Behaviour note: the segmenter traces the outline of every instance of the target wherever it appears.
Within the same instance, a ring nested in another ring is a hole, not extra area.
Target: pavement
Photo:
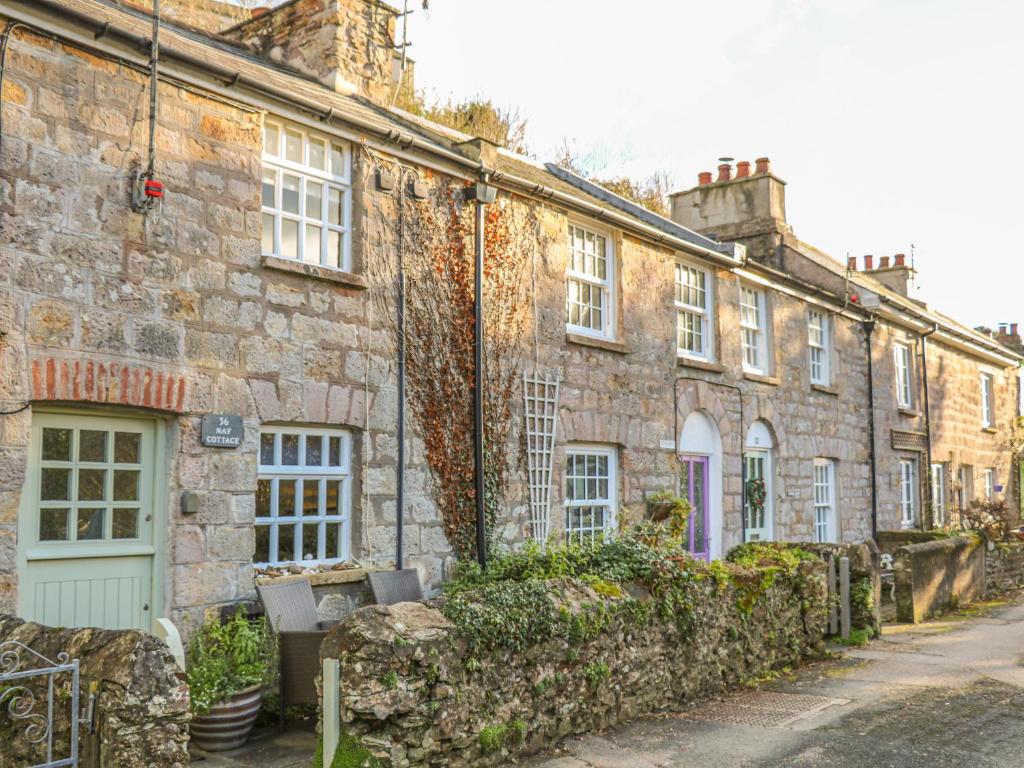
[[[519,764],[531,768],[785,768],[807,766],[841,768],[1024,768],[1024,594],[1008,600],[977,606],[951,617],[919,626],[886,625],[882,636],[865,647],[846,649],[843,658],[811,664],[755,690],[743,690],[693,704],[680,711],[639,720],[608,731],[567,740],[554,753]]]

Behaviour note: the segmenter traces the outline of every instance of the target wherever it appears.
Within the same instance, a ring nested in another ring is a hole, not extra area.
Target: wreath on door
[[[763,512],[765,508],[767,492],[765,483],[763,479],[751,478],[746,482],[746,499],[750,509],[758,518]]]

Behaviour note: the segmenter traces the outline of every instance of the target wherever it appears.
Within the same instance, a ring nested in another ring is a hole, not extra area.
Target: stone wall
[[[838,580],[839,558],[846,557],[850,560],[851,606],[851,629],[868,629],[873,636],[880,635],[882,626],[881,613],[882,592],[880,561],[880,550],[873,540],[869,539],[861,544],[818,544],[808,543],[800,545],[802,549],[827,557],[836,558],[836,572]]]
[[[105,768],[109,766],[146,766],[150,768],[183,768],[189,764],[187,724],[190,720],[188,690],[184,676],[165,645],[151,635],[134,631],[48,628],[0,614],[0,647],[6,652],[5,642],[15,641],[52,660],[56,660],[61,652],[80,661],[80,709],[84,711],[90,694],[96,694],[93,731],[84,726],[80,730],[80,765],[84,768]],[[45,761],[24,738],[24,723],[8,720],[2,724],[4,747],[0,763],[6,765],[6,758],[13,758],[18,766]],[[55,756],[67,755],[70,690],[66,675],[55,678],[56,691],[54,716]],[[41,667],[24,651],[20,651],[21,670]],[[45,696],[45,689],[36,689],[37,697]]]
[[[893,552],[895,584],[895,595],[898,621],[917,623],[983,596],[986,588],[986,549],[984,539],[978,536],[963,536],[901,546]]]
[[[995,595],[1019,589],[1024,586],[1024,542],[1016,541],[1007,542],[989,542],[986,547],[986,594]]]
[[[398,768],[443,764],[451,766],[497,766],[552,745],[563,736],[597,730],[704,695],[800,661],[821,649],[825,614],[823,566],[814,560],[802,563],[796,572],[777,578],[745,611],[736,586],[705,579],[695,588],[694,615],[687,631],[655,609],[645,623],[629,612],[615,611],[615,597],[602,597],[588,587],[566,582],[551,582],[549,595],[567,618],[589,610],[612,618],[594,638],[577,641],[549,639],[516,652],[474,650],[438,608],[416,603],[362,608],[351,615],[323,641],[321,657],[341,659],[340,691],[342,728],[350,749],[353,740]],[[642,601],[650,600],[638,586],[629,590]],[[751,571],[750,578],[759,583],[762,575]]]

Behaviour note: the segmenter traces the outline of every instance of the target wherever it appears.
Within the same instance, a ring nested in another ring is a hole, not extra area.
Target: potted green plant
[[[236,748],[245,743],[253,727],[260,709],[264,688],[271,680],[274,668],[274,643],[264,618],[248,619],[240,609],[235,615],[224,622],[216,621],[205,624],[190,643],[186,673],[193,717],[189,732],[193,745],[207,751],[221,751]]]
[[[650,522],[664,526],[668,529],[669,538],[678,543],[685,542],[688,523],[691,511],[691,506],[688,500],[674,494],[669,491],[660,491],[647,497],[648,518]]]

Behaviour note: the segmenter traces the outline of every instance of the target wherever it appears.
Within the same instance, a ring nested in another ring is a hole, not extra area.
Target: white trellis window
[[[917,480],[916,461],[912,459],[903,459],[899,461],[900,481],[900,509],[901,515],[900,522],[902,528],[912,528],[915,524],[917,516]]]
[[[744,370],[754,373],[763,374],[768,372],[765,294],[763,290],[743,285],[740,289],[740,314],[741,338]]]
[[[932,463],[931,468],[931,491],[933,523],[937,526],[945,526],[946,518],[947,494],[946,485],[946,465],[942,463]]]
[[[607,236],[570,223],[568,230],[570,254],[567,272],[567,294],[566,319],[569,332],[610,339],[614,335],[614,259]]]
[[[815,540],[820,543],[835,541],[836,537],[836,463],[833,459],[823,458],[815,458],[814,463],[814,476],[813,480],[815,523]]]
[[[808,313],[808,332],[810,375],[811,383],[828,387],[831,383],[830,357],[831,353],[831,339],[829,317],[823,312],[811,309]]]
[[[351,153],[349,144],[341,140],[288,123],[267,119],[265,123],[262,180],[262,253],[335,269],[350,271],[351,187]]]
[[[994,468],[986,468],[983,473],[983,479],[984,497],[986,501],[993,501],[995,497],[996,473]]]
[[[294,562],[328,562],[348,559],[350,555],[351,503],[351,438],[349,433],[339,430],[286,427],[269,427],[261,430],[255,519],[256,541],[254,560],[258,565]]]
[[[980,373],[980,379],[981,401],[981,414],[982,426],[985,428],[990,428],[994,425],[993,404],[994,399],[993,376],[987,373]]]
[[[899,407],[908,408],[912,407],[911,362],[910,349],[907,344],[896,342],[894,346],[894,361],[896,377],[896,387],[897,403]]]
[[[677,312],[677,350],[679,355],[709,361],[713,358],[713,303],[711,277],[708,271],[683,263],[675,263],[675,304]]]
[[[617,487],[616,454],[614,448],[601,446],[569,446],[566,456],[565,483],[566,539],[584,542],[593,541],[602,534],[614,530],[617,505]]]

